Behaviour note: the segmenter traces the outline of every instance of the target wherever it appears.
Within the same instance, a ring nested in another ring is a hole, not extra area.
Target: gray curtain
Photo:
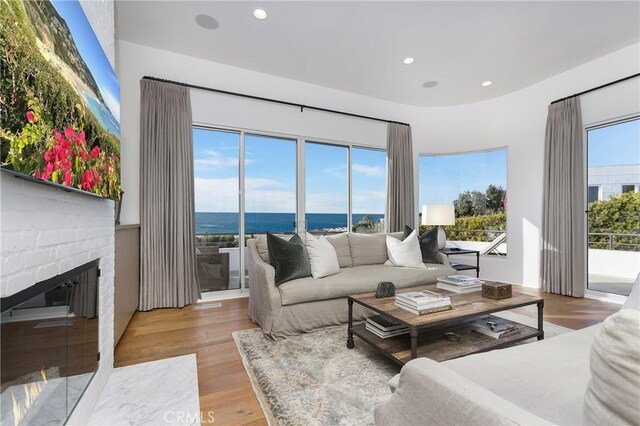
[[[545,142],[542,234],[541,275],[543,291],[575,297],[583,297],[585,285],[585,214],[584,181],[583,132],[579,98],[572,98],[549,106]]]
[[[200,296],[200,289],[197,281],[194,226],[194,211],[192,117],[189,90],[185,87],[143,79],[141,83],[140,173],[141,257],[141,277],[139,309],[145,311],[157,308],[180,307],[196,302]]]
[[[412,227],[416,226],[416,215],[414,185],[413,163],[411,127],[395,123],[389,123],[387,144],[388,156],[387,209],[386,213],[387,232],[403,231],[405,224]]]

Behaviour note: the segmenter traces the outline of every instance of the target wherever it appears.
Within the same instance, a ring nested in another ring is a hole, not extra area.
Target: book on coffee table
[[[408,328],[407,326],[392,319],[387,316],[383,315],[376,315],[367,318],[366,321],[369,324],[371,324],[381,330],[386,332],[398,330],[399,329]]]
[[[395,306],[417,315],[424,315],[434,313],[441,312],[453,309],[453,307],[450,302],[439,306],[436,306],[416,309],[402,303],[403,302],[396,301]]]
[[[520,328],[516,325],[510,322],[495,316],[491,315],[479,318],[470,323],[471,329],[479,333],[498,339],[515,335],[520,333]]]
[[[442,276],[438,277],[438,281],[444,283],[460,286],[465,286],[481,284],[484,282],[478,278],[460,274],[456,275]]]
[[[396,294],[395,301],[395,306],[406,310],[416,315],[421,315],[443,311],[452,309],[450,298],[446,296],[427,290],[422,291],[406,292]]]
[[[383,315],[375,315],[366,319],[365,329],[382,338],[387,338],[409,333],[409,327]]]
[[[480,291],[482,288],[482,283],[462,285],[455,285],[443,282],[437,282],[437,288],[447,290],[456,293],[462,294],[476,291]]]

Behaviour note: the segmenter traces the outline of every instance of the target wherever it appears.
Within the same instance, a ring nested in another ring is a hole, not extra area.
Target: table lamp
[[[441,249],[445,247],[446,243],[446,234],[444,230],[441,226],[450,225],[455,225],[455,221],[454,204],[433,204],[431,205],[422,205],[422,212],[421,225],[433,225],[438,226],[438,247]]]

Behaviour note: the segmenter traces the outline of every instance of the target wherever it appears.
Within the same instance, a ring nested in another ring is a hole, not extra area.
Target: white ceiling
[[[455,105],[473,102],[509,93],[624,47],[640,41],[640,2],[589,1],[585,2],[306,2],[127,1],[116,2],[116,28],[117,38],[182,54],[396,102],[414,105]],[[207,31],[194,23],[197,14],[209,14],[218,20],[219,28]],[[254,7],[262,7],[270,14],[265,21],[257,21],[252,14]],[[439,81],[438,87],[427,89],[422,87],[423,82]],[[407,66],[401,62],[407,55],[415,58],[414,64]],[[486,88],[479,85],[487,79],[495,83]]]

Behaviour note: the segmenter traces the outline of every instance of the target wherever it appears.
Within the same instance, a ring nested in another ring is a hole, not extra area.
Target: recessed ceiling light
[[[253,15],[256,19],[261,20],[265,20],[268,16],[267,12],[263,9],[258,8],[253,11]]]
[[[436,81],[428,81],[422,84],[424,85],[421,85],[425,88],[431,88],[436,87],[439,83]]]
[[[410,57],[406,57],[403,61],[404,64],[407,65],[412,64],[414,62],[414,58]]]
[[[218,28],[219,24],[217,20],[213,17],[209,15],[204,14],[200,14],[195,17],[195,19],[196,23],[203,28],[211,30]]]
[[[493,82],[491,81],[485,81],[480,85],[483,87],[487,87],[493,84]]]

